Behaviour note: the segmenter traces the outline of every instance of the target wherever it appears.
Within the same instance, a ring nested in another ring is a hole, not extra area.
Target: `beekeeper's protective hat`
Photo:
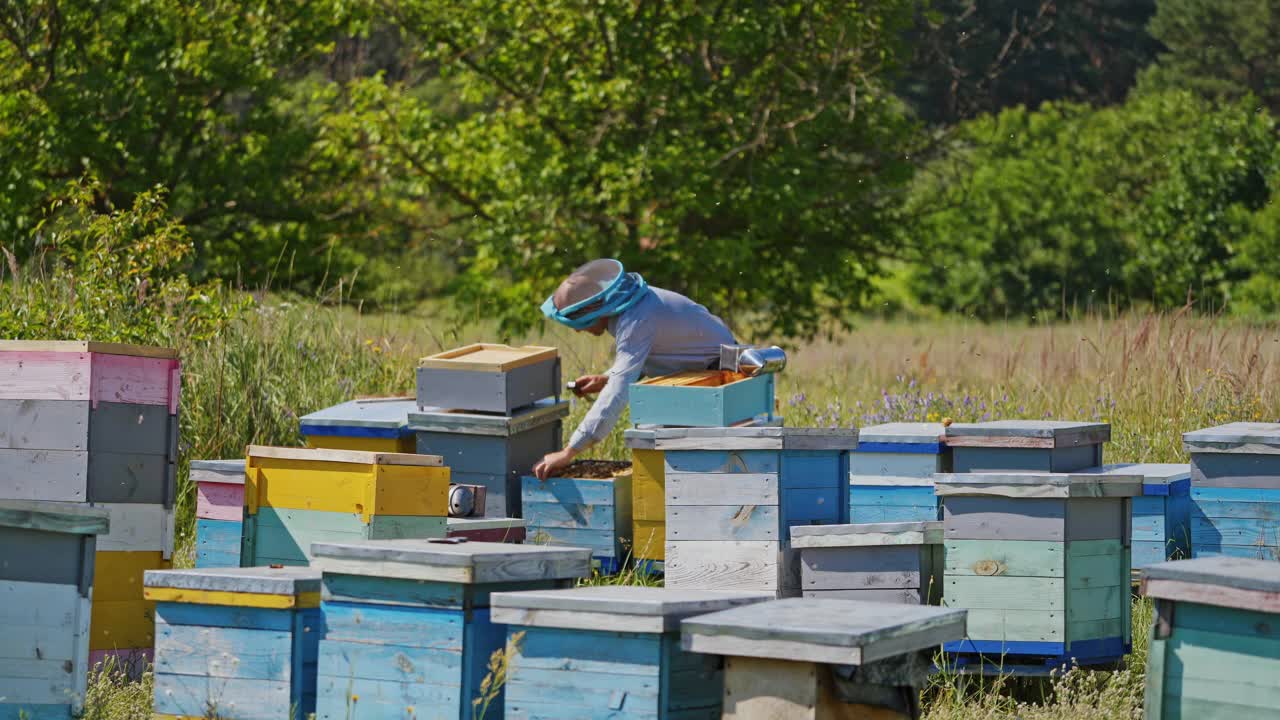
[[[617,315],[633,306],[648,294],[648,285],[638,273],[627,273],[620,261],[613,259],[599,259],[583,265],[574,271],[544,303],[541,308],[544,315],[571,328],[581,330],[589,327],[601,318]]]

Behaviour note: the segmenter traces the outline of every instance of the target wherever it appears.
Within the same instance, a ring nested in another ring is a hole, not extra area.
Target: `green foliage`
[[[884,83],[900,56],[899,31],[910,18],[911,3],[729,3],[435,2],[379,3],[461,102],[444,113],[400,83],[365,81],[352,90],[355,117],[344,125],[352,139],[368,138],[378,159],[409,178],[397,186],[409,202],[435,206],[420,230],[457,240],[461,275],[453,288],[470,308],[503,321],[504,332],[526,328],[540,320],[535,308],[570,268],[595,256],[616,256],[658,285],[688,292],[724,314],[768,304],[768,326],[784,332],[812,330],[823,314],[815,298],[836,298],[842,306],[857,306],[867,294],[876,258],[894,251],[884,244],[897,189],[911,176],[910,154],[919,136]]]
[[[1245,103],[1217,106],[1185,92],[1142,95],[1121,106],[1095,110],[1071,104],[1048,104],[1037,111],[1014,109],[966,123],[958,132],[956,147],[915,187],[909,206],[920,219],[905,231],[933,243],[914,271],[913,289],[924,301],[946,310],[963,311],[986,317],[1069,312],[1073,308],[1150,301],[1161,307],[1181,306],[1190,294],[1221,307],[1248,271],[1233,261],[1237,238],[1251,226],[1253,213],[1267,203],[1270,191],[1264,179],[1274,171],[1277,144],[1273,121]]]

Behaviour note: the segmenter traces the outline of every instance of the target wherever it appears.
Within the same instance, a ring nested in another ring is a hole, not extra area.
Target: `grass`
[[[853,332],[793,346],[790,367],[780,378],[780,410],[791,426],[863,425],[898,420],[1045,418],[1100,420],[1112,423],[1113,438],[1106,451],[1108,462],[1185,462],[1180,439],[1182,432],[1235,420],[1275,420],[1280,417],[1280,336],[1273,328],[1177,314],[1091,318],[1057,326],[984,325],[961,319],[912,323],[868,319]],[[427,312],[369,317],[345,307],[325,308],[268,301],[213,341],[183,349],[184,377],[179,479],[179,564],[191,562],[194,492],[185,479],[189,460],[241,456],[247,443],[298,444],[298,416],[360,395],[411,395],[417,357],[468,342],[495,338],[484,322],[460,329]],[[930,720],[1128,718],[1140,716],[1148,606],[1135,604],[1135,652],[1122,671],[1108,673],[1073,671],[1042,687],[1034,698],[1014,683],[963,684],[945,676],[926,692]],[[549,327],[542,333],[511,340],[560,346],[566,376],[606,370],[611,350],[610,341]],[[150,694],[144,685],[98,676],[91,694],[90,718],[126,718],[147,716]],[[619,431],[592,453],[601,458],[625,458]],[[653,584],[656,578],[635,574],[618,578],[594,578],[593,583]],[[587,403],[578,401],[571,414],[570,427],[586,412]]]

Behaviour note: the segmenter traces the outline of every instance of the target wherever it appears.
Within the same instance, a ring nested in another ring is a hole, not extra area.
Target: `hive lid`
[[[535,346],[514,347],[500,344],[477,343],[422,358],[418,367],[427,368],[487,372],[507,372],[520,367],[556,359],[558,355],[558,348]]]
[[[597,586],[558,590],[545,590],[494,594],[491,598],[493,621],[506,624],[557,628],[661,633],[678,629],[680,621],[685,618],[772,599],[775,594],[715,591],[634,586]]]
[[[980,495],[1019,498],[1079,498],[1134,497],[1143,495],[1143,479],[1142,475],[1114,474],[1105,475],[1087,472],[1061,473],[1047,473],[1015,471],[977,473],[935,473],[935,491],[938,496]]]
[[[1236,422],[1210,428],[1183,433],[1184,448],[1191,453],[1280,454],[1280,423]]]
[[[88,341],[29,341],[5,340],[0,342],[0,352],[18,351],[39,352],[95,353],[164,359],[176,359],[178,355],[176,349],[148,346]]]
[[[424,540],[380,540],[355,543],[316,543],[312,545],[313,566],[327,573],[471,584],[568,579],[591,576],[591,550],[584,548],[481,542],[463,542],[454,544]]]
[[[426,466],[438,467],[444,465],[442,456],[365,451],[257,446],[250,445],[246,451],[250,458],[266,458],[305,461],[374,465]]]
[[[304,416],[300,419],[302,435],[335,434],[335,430],[340,428],[359,429],[369,431],[380,431],[376,437],[396,437],[409,434],[408,423],[408,414],[417,409],[416,399],[412,398],[371,398],[351,400]]]
[[[939,521],[872,523],[827,525],[798,525],[791,528],[791,547],[796,549],[830,547],[858,547],[925,544],[940,544],[944,541],[943,532],[943,523]]]
[[[296,597],[320,592],[321,572],[310,567],[251,567],[247,568],[215,568],[172,570],[149,570],[144,573],[144,594],[148,599],[207,604],[244,604],[234,602],[235,598],[220,598],[210,593],[248,594]],[[184,593],[158,593],[152,591],[161,590],[189,591]],[[226,602],[215,602],[220,599]]]
[[[1142,594],[1155,598],[1280,614],[1280,563],[1270,560],[1229,557],[1206,557],[1152,564],[1142,570]]]
[[[778,427],[729,427],[725,428],[663,428],[654,430],[654,449],[664,450],[852,450],[858,446],[858,429],[845,429]]]
[[[530,406],[516,410],[511,416],[430,407],[412,411],[407,418],[409,430],[416,432],[440,432],[445,433],[508,437],[560,420],[569,414],[569,402],[545,399]]]
[[[191,474],[202,473],[212,473],[218,475],[217,482],[232,484],[245,484],[245,467],[246,461],[242,458],[237,459],[215,460],[191,460],[190,465]]]
[[[927,606],[900,605],[839,599],[791,598],[738,607],[685,620],[682,624],[682,647],[693,652],[730,656],[766,658],[832,664],[859,665],[920,650],[935,648],[943,643],[961,639],[965,634],[967,611]]]
[[[1089,469],[1078,471],[1079,474],[1096,474],[1108,476],[1121,475],[1137,475],[1143,478],[1144,485],[1148,486],[1157,485],[1168,485],[1190,479],[1190,465],[1181,463],[1117,463]]]
[[[1003,420],[978,423],[956,423],[945,428],[946,443],[952,447],[1031,448],[1059,448],[1098,444],[1110,441],[1110,425],[1106,423],[1044,420]]]
[[[105,509],[64,502],[16,500],[0,500],[0,527],[5,527],[71,534],[90,535],[105,534],[109,532],[109,512]]]
[[[946,428],[942,423],[924,422],[894,422],[859,428],[859,451],[872,452],[889,449],[876,447],[880,445],[897,445],[920,446],[936,452],[943,452],[945,448],[943,438]],[[896,449],[901,453],[906,449]]]
[[[665,426],[641,425],[635,428],[624,430],[624,444],[631,449],[643,449],[650,450],[655,449],[655,436],[657,431],[665,428]],[[754,427],[785,427],[785,418],[778,416],[769,417],[765,415],[761,415],[754,418],[740,422],[732,426],[745,428]]]

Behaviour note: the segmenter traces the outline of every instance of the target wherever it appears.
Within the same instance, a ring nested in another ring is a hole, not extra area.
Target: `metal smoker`
[[[778,346],[764,347],[755,347],[743,345],[721,345],[720,369],[741,373],[753,377],[764,374],[781,372],[787,366],[787,356],[784,350]]]

